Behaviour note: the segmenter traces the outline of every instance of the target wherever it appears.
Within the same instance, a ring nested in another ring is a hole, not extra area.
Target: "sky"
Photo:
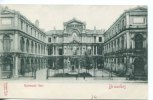
[[[97,30],[98,29],[102,29],[107,30],[113,23],[124,11],[138,6],[139,5],[121,5],[123,6],[115,5],[75,5],[42,5],[38,4],[33,5],[27,4],[22,4],[16,5],[18,4],[11,5],[7,4],[2,6],[6,6],[10,9],[18,11],[22,14],[32,22],[34,23],[38,18],[39,22],[39,27],[44,30],[47,31],[54,29],[55,26],[57,30],[62,30],[63,28],[63,22],[66,22],[72,19],[72,18],[76,18],[76,19],[86,23],[86,28],[89,29],[94,29],[95,26]]]

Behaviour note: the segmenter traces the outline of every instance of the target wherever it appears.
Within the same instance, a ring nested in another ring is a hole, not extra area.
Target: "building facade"
[[[118,18],[104,34],[104,56],[105,58],[104,63],[104,67],[107,69],[115,72],[119,74],[117,75],[125,75],[129,67],[131,67],[134,71],[134,73],[135,77],[140,76],[147,76],[147,67],[148,69],[147,60],[147,36],[148,32],[147,31],[147,8],[143,7],[138,7],[126,11]]]
[[[103,36],[104,30],[98,30],[95,28],[92,30],[86,29],[86,23],[73,18],[73,19],[63,23],[64,29],[62,30],[57,30],[54,28],[55,29],[47,32],[48,43],[47,41],[48,47],[48,63],[49,67],[54,68],[66,68],[70,70],[74,70],[78,68],[84,68],[88,66],[89,69],[94,67],[97,68],[101,68],[103,65],[102,61],[103,57],[103,46],[104,38]]]
[[[26,73],[33,72],[36,70],[47,67],[46,66],[47,58],[47,53],[46,34],[38,27],[39,25],[39,20],[38,22],[37,20],[35,25],[28,20],[28,19],[18,12],[13,10],[11,10],[6,7],[0,9],[0,75],[1,73],[0,77],[3,78],[17,78],[21,76],[21,77],[26,75]]]
[[[86,29],[86,23],[81,21],[74,18],[68,21],[63,23],[63,29],[61,30],[54,29],[47,32],[42,31],[39,27],[39,22],[37,19],[34,25],[32,22],[31,22],[24,16],[17,11],[6,8],[0,7],[0,78],[17,78],[27,76],[27,75],[34,76],[34,72],[47,67],[51,69],[68,69],[69,71],[73,71],[84,68],[87,69],[103,69],[103,68],[122,76],[126,75],[129,68],[132,68],[135,76],[147,77],[147,71],[148,67],[147,62],[147,43],[148,39],[147,38],[148,34],[147,29],[147,8],[143,7],[139,7],[128,10],[123,13],[110,27],[106,32],[103,30],[97,30],[95,26],[93,29]]]

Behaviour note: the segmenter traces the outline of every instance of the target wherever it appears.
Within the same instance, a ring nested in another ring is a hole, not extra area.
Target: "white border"
[[[62,4],[66,5],[64,4],[82,5],[148,5],[148,65],[149,69],[148,67],[149,75],[148,73],[149,77],[149,100],[152,100],[153,98],[153,94],[152,96],[153,91],[152,91],[153,89],[153,85],[152,87],[153,81],[153,77],[151,77],[153,74],[153,63],[152,58],[153,54],[152,50],[153,52],[153,47],[152,45],[153,41],[152,36],[153,38],[153,19],[152,21],[153,15],[153,6],[150,4],[152,4],[151,0],[0,0],[0,4]]]

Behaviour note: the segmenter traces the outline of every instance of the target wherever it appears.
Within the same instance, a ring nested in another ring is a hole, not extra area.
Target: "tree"
[[[91,69],[94,64],[93,58],[92,58],[90,54],[90,50],[86,50],[88,51],[85,51],[84,56],[84,62],[86,70],[86,73],[90,71],[88,70]]]

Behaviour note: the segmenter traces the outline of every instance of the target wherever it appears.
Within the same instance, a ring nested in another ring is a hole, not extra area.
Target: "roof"
[[[128,12],[135,11],[143,11],[141,10],[146,11],[147,11],[147,7],[145,6],[140,6],[127,10],[127,12],[130,11]]]
[[[79,20],[78,20],[75,18],[72,19],[68,21],[63,23],[65,25],[70,24],[68,23],[76,22],[81,24],[85,24],[85,22],[83,22]]]
[[[46,34],[47,35],[57,34],[60,35],[63,33],[63,30],[49,30],[51,31],[47,31]]]
[[[86,30],[86,34],[103,34],[104,32],[104,30],[94,30],[86,29],[85,32]],[[58,35],[62,35],[62,34],[64,30],[49,30],[51,31],[47,31],[46,34],[47,35],[51,35],[55,34]]]
[[[89,34],[103,34],[104,32],[104,30],[94,30],[86,29],[86,33]]]
[[[6,7],[0,6],[0,10],[1,14],[16,14],[22,17],[23,18],[29,23],[40,31],[45,34],[45,32],[41,29],[38,27],[27,18],[18,11],[9,9],[6,5]]]

